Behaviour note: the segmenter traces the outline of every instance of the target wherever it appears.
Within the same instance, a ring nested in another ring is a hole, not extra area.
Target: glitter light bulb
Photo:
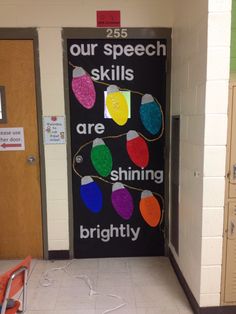
[[[115,123],[121,126],[125,125],[128,119],[128,113],[129,115],[128,109],[128,105],[125,96],[121,93],[116,85],[109,85],[107,89],[106,106],[109,113],[111,117]]]
[[[147,131],[153,135],[157,135],[160,130],[162,125],[162,113],[159,105],[150,94],[145,94],[142,98],[139,113],[140,111],[140,117],[143,125],[146,129]]]
[[[127,140],[126,144],[127,152],[130,158],[135,165],[141,168],[143,168],[147,167],[149,160],[149,152],[148,147],[146,142],[136,131],[132,130],[130,130],[127,134]]]
[[[107,177],[110,173],[112,169],[112,156],[110,150],[105,144],[103,140],[99,138],[96,138],[93,142],[91,153],[91,160],[94,167],[98,174],[103,177]]]
[[[97,183],[89,176],[86,176],[81,179],[80,194],[83,201],[85,205],[92,213],[96,213],[100,212],[102,208],[103,200],[102,193]]]
[[[161,218],[161,212],[160,205],[158,201],[153,195],[151,191],[145,190],[141,193],[141,199],[139,205],[140,211],[142,216],[144,220],[148,225],[152,227],[156,227],[159,223]]]
[[[116,182],[112,187],[112,193],[111,198],[112,204],[117,214],[125,220],[129,220],[133,214],[134,206],[132,197],[128,190],[124,187],[122,183],[118,182]]]
[[[86,73],[84,69],[80,67],[76,67],[73,71],[72,88],[74,94],[76,98],[81,105],[87,109],[91,109],[94,106],[96,98],[96,94],[94,85],[92,80],[88,73]]]

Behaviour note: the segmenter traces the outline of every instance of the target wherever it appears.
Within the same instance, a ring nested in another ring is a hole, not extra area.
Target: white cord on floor
[[[87,285],[89,288],[89,296],[97,295],[110,297],[118,299],[122,302],[119,306],[103,311],[102,314],[106,314],[119,309],[125,306],[127,304],[121,296],[113,294],[104,294],[100,293],[93,289],[93,287],[90,278],[86,275],[75,275],[71,274],[69,270],[68,269],[70,265],[75,261],[73,260],[68,263],[65,266],[52,268],[42,273],[42,275],[40,279],[40,285],[44,287],[48,287],[52,285],[53,284],[53,280],[49,275],[51,272],[58,271],[58,270],[63,271],[74,278],[83,280]]]

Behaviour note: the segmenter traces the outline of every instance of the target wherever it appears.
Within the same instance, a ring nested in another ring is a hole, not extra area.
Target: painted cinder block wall
[[[179,255],[175,254],[175,250],[172,248],[176,260],[194,296],[199,304],[200,290],[201,258],[202,209],[203,189],[203,167],[204,135],[204,116],[207,54],[207,17],[208,19],[207,1],[193,1],[186,0],[181,2],[181,6],[176,0],[174,10],[174,18],[172,40],[172,65],[171,98],[171,115],[180,115],[180,162],[179,225]]]
[[[228,90],[230,41],[231,1],[192,1],[186,0],[181,2],[177,1],[174,9],[172,61],[172,88],[171,105],[172,115],[180,115],[181,126],[180,159],[180,215],[179,256],[172,250],[181,270],[196,300],[200,306],[216,306],[220,304],[220,292],[222,256],[223,223],[226,143],[227,125]]]
[[[65,115],[63,72],[63,55],[61,33],[62,27],[96,27],[96,10],[108,10],[117,9],[121,11],[121,22],[123,27],[173,27],[171,100],[172,114],[181,114],[181,154],[180,177],[180,250],[179,255],[171,248],[183,274],[196,299],[201,306],[218,305],[219,301],[222,248],[225,146],[226,140],[227,87],[229,56],[229,19],[231,0],[215,1],[197,0],[120,0],[119,4],[105,0],[98,1],[72,0],[55,0],[50,3],[46,0],[36,2],[32,0],[0,0],[0,27],[34,27],[38,28],[42,103],[43,115]],[[48,250],[69,250],[67,160],[66,145],[46,145],[45,150],[47,204]]]
[[[228,83],[230,72],[230,48],[231,18],[231,1],[217,1],[211,0],[208,4],[207,64],[206,81],[205,108],[204,156],[203,183],[202,233],[201,275],[200,298],[200,306],[216,305],[220,304],[222,261],[223,229],[224,198],[225,186],[225,167],[226,155],[227,133],[228,93]]]

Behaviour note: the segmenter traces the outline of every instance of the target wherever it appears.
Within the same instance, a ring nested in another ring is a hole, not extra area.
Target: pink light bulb
[[[80,67],[76,67],[73,71],[72,88],[74,94],[76,98],[81,105],[87,109],[91,109],[94,106],[96,98],[96,94],[94,85],[92,80],[90,76],[84,69]]]

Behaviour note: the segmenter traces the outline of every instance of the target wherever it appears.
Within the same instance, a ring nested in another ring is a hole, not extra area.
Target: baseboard
[[[190,289],[173,255],[170,249],[169,250],[169,257],[173,268],[180,283],[193,310],[194,314],[235,314],[236,312],[236,306],[226,306],[206,307],[200,307],[197,302]]]
[[[69,259],[70,257],[69,250],[50,250],[52,251],[48,251],[48,259],[51,260],[58,260]]]
[[[200,310],[200,308],[188,285],[173,255],[170,249],[169,250],[169,255],[170,261],[178,279],[184,291],[191,306],[195,314],[200,314],[199,308]]]

